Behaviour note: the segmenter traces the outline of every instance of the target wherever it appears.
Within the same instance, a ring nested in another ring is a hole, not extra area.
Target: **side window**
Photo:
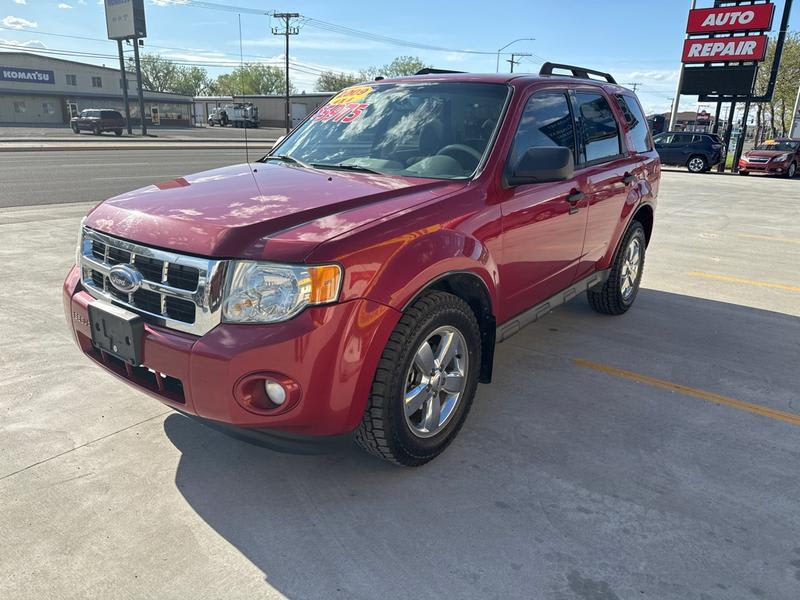
[[[576,92],[577,110],[581,124],[583,139],[583,146],[581,154],[582,162],[592,162],[619,155],[621,151],[619,127],[608,102],[601,94],[590,92]]]
[[[671,143],[680,144],[687,144],[692,143],[693,136],[690,134],[676,134],[673,139]]]
[[[552,92],[537,93],[529,99],[526,105],[516,132],[510,157],[510,164],[514,165],[519,158],[531,147],[568,147],[575,158],[575,140],[573,122],[566,93]]]
[[[631,139],[632,143],[632,151],[640,153],[649,152],[652,148],[647,121],[638,102],[635,98],[621,94],[616,96],[620,108],[624,115]]]

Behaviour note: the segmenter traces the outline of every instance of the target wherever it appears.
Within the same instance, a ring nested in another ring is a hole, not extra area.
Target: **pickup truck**
[[[233,435],[291,451],[315,450],[353,439],[367,451],[401,466],[418,466],[434,458],[451,443],[465,422],[479,383],[491,383],[495,345],[584,291],[590,305],[601,314],[622,315],[634,304],[652,231],[661,170],[644,113],[634,93],[616,84],[612,76],[585,68],[547,63],[539,74],[486,75],[439,72],[365,83],[340,92],[257,161],[186,176],[119,195],[96,206],[82,222],[76,260],[62,287],[66,316],[80,350],[104,369],[176,410]]]

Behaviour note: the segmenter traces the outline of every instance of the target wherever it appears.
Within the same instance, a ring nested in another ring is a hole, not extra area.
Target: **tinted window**
[[[687,144],[692,143],[694,137],[698,137],[690,134],[676,134],[673,138],[672,143],[677,144]]]
[[[582,150],[582,157],[585,162],[590,162],[619,155],[621,151],[619,129],[608,101],[601,94],[589,92],[576,92],[576,99],[582,130],[584,146]]]
[[[122,118],[120,113],[116,111],[102,111],[102,118],[109,119],[118,119]]]
[[[632,149],[636,152],[647,152],[652,149],[649,134],[647,121],[641,110],[640,106],[635,98],[618,95],[617,98],[620,108],[623,112],[630,135],[632,143]]]
[[[545,93],[535,95],[529,99],[522,116],[515,136],[510,161],[513,166],[523,154],[531,147],[557,147],[561,146],[569,148],[575,157],[575,143],[573,121],[570,113],[568,101],[565,93]]]

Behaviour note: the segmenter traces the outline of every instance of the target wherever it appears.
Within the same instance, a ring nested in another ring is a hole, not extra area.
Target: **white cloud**
[[[29,40],[22,42],[0,38],[0,44],[9,46],[13,46],[21,48],[25,48],[44,49],[48,47],[41,41],[39,40]]]
[[[14,0],[14,3],[20,5],[26,5],[26,0]]]
[[[188,4],[188,0],[150,0],[150,4],[154,6],[161,6],[161,7],[165,6],[185,4]]]
[[[82,5],[86,5],[87,4],[86,0],[78,0],[78,4]]]
[[[66,10],[74,8],[72,6],[65,3],[59,3],[57,6],[57,8]]]
[[[4,26],[8,28],[15,29],[29,29],[38,27],[38,23],[33,21],[28,20],[23,18],[12,16],[6,16],[0,22]]]

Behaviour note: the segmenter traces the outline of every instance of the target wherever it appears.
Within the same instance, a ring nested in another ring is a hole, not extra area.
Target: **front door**
[[[577,191],[577,182],[568,181],[522,185],[506,190],[501,206],[503,218],[502,262],[499,266],[504,318],[510,318],[554,295],[573,283],[582,249],[587,219],[586,200],[573,194]],[[528,100],[520,120],[508,161],[508,169],[530,148],[546,146],[570,147],[575,157],[575,133],[573,116],[566,90],[548,90],[533,94]]]

